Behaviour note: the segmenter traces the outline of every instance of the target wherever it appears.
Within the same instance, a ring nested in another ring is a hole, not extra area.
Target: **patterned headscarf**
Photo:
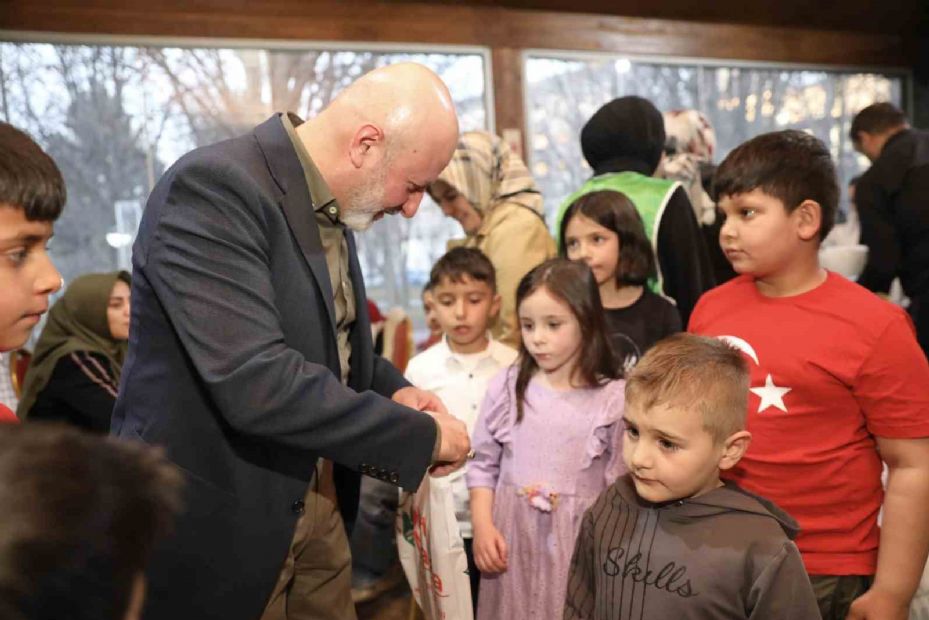
[[[714,129],[705,115],[697,110],[674,110],[667,112],[663,115],[666,135],[666,149],[674,155],[688,154],[707,162],[712,162],[716,146],[716,138]]]
[[[663,114],[666,136],[666,156],[656,172],[656,176],[681,182],[687,192],[699,223],[711,225],[715,219],[715,204],[703,188],[702,179],[702,167],[711,164],[716,146],[716,136],[711,124],[705,115],[698,110],[673,110]]]
[[[532,210],[541,216],[543,212],[543,199],[525,163],[509,147],[504,141],[492,134],[480,131],[470,131],[462,134],[451,161],[437,179],[455,187],[484,218],[497,206],[505,202],[516,203]]]

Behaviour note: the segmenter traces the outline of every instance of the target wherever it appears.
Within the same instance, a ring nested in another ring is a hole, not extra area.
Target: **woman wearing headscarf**
[[[63,295],[51,308],[47,322],[37,343],[17,411],[20,419],[64,421],[89,431],[108,433],[128,340],[130,300],[130,275],[124,271],[103,274],[89,274],[76,278]]]
[[[660,163],[656,176],[681,183],[687,193],[704,236],[716,284],[724,283],[737,275],[722,251],[719,242],[719,234],[724,218],[709,193],[715,167],[713,161],[716,145],[715,132],[707,117],[696,109],[682,109],[665,112],[663,116],[666,135],[665,156]]]
[[[666,136],[662,114],[647,100],[634,95],[615,99],[601,107],[583,127],[580,136],[582,152],[595,174],[579,190],[567,197],[560,208],[556,227],[559,231],[564,211],[578,198],[593,191],[616,191],[625,194],[633,203],[641,216],[658,262],[658,279],[650,284],[654,292],[661,293],[675,301],[685,326],[700,295],[715,284],[707,249],[687,193],[679,182],[653,177],[662,157]]]
[[[490,259],[496,270],[497,290],[502,299],[500,315],[492,331],[495,338],[514,348],[518,346],[520,337],[515,305],[515,292],[520,279],[534,267],[557,253],[554,242],[544,222],[543,199],[523,161],[498,137],[485,132],[473,131],[461,135],[458,146],[449,164],[429,189],[430,196],[438,203],[444,213],[460,223],[466,235],[464,240],[452,241],[448,246],[461,245],[478,248]]]

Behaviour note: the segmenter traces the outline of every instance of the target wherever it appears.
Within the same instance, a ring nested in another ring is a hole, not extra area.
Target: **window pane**
[[[490,124],[486,102],[485,55],[480,52],[441,51],[414,53],[399,51],[177,47],[0,43],[0,113],[4,119],[28,132],[55,158],[66,180],[69,204],[57,226],[51,253],[67,281],[84,272],[129,268],[132,243],[145,202],[158,177],[179,157],[193,148],[245,133],[277,111],[292,111],[306,119],[315,115],[347,84],[373,68],[409,59],[433,68],[448,84],[457,107],[462,130],[487,128]],[[360,256],[370,295],[385,310],[395,304],[419,311],[418,289],[434,259],[444,251],[446,239],[462,233],[456,222],[443,217],[435,205],[424,205],[417,217],[409,221],[399,217],[385,218],[359,237]]]
[[[592,174],[581,154],[579,132],[591,115],[603,104],[617,96],[639,95],[649,99],[662,111],[680,108],[696,108],[707,114],[715,128],[718,143],[715,163],[719,163],[733,147],[763,132],[792,128],[809,131],[827,143],[836,159],[841,185],[867,168],[867,161],[854,152],[847,137],[852,116],[859,110],[873,102],[884,100],[901,105],[903,97],[903,77],[889,75],[804,69],[678,63],[635,60],[623,57],[569,58],[535,55],[526,60],[526,90],[528,101],[528,145],[532,169],[543,192],[550,223],[559,203]]]

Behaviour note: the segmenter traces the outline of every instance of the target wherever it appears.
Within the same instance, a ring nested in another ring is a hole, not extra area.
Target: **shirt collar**
[[[282,124],[293,145],[298,158],[304,170],[315,212],[322,212],[334,222],[339,221],[340,209],[328,185],[316,166],[304,144],[297,135],[296,128],[304,122],[301,118],[292,113],[281,114]]]
[[[447,363],[452,362],[460,364],[461,354],[454,352],[448,344],[447,335],[443,335],[442,339],[435,346],[441,346],[443,355]],[[474,359],[481,363],[488,359],[494,359],[494,354],[497,343],[493,338],[489,331],[487,332],[488,340],[488,345],[485,350],[474,355]]]

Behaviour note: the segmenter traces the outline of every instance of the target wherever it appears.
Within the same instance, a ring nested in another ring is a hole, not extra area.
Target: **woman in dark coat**
[[[128,339],[130,296],[130,276],[126,271],[89,275],[78,277],[50,310],[47,322],[38,341],[25,382],[23,393],[17,410],[20,419],[64,421],[89,431],[108,434]]]

